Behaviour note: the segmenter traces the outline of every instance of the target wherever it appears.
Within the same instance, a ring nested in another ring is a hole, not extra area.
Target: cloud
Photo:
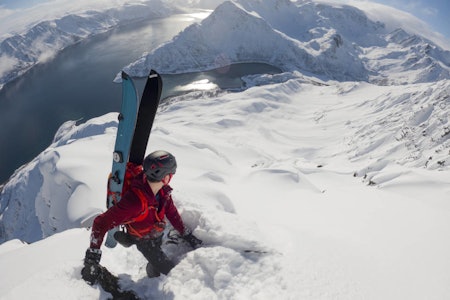
[[[18,60],[15,58],[11,57],[7,55],[1,55],[0,58],[0,78],[2,77],[9,72],[14,69],[14,67],[18,64]]]
[[[439,14],[439,10],[436,8],[429,5],[432,5],[428,2],[418,1],[396,1],[388,4],[393,6],[398,7],[403,10],[414,13],[416,15],[422,15],[430,17],[431,16],[436,16]]]
[[[366,0],[315,0],[318,2],[332,3],[336,5],[343,5],[347,4],[356,7],[365,12],[370,19],[375,21],[379,21],[385,24],[387,29],[388,30],[392,31],[398,28],[402,28],[403,29],[411,34],[416,34],[425,37],[446,50],[450,50],[450,41],[442,34],[433,30],[429,24],[408,12],[395,8],[390,5],[403,6],[406,11],[405,1],[393,1],[388,5],[390,6]],[[425,6],[421,6],[421,1],[408,1],[410,7],[422,7],[423,10]],[[430,9],[428,13],[433,13],[433,8],[426,6]]]
[[[425,7],[421,9],[421,12],[425,15],[429,16],[430,17],[437,16],[439,12],[438,9],[430,7]]]

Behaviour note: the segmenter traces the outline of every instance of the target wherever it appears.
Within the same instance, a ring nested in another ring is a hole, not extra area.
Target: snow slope
[[[360,82],[319,82],[295,73],[246,78],[247,82],[266,84],[235,93],[218,93],[196,92],[173,99],[159,110],[148,151],[165,148],[176,155],[180,168],[173,180],[175,201],[186,223],[209,246],[188,253],[166,245],[166,251],[179,263],[169,275],[154,279],[145,277],[145,260],[135,248],[104,249],[102,263],[121,277],[123,286],[131,288],[147,299],[444,299],[450,298],[450,241],[450,204],[448,110],[450,81],[382,87]],[[70,121],[60,129],[53,144],[30,164],[17,172],[3,190],[0,203],[2,239],[10,240],[0,246],[0,268],[7,276],[0,283],[0,299],[56,299],[107,298],[108,294],[95,287],[89,287],[80,280],[81,263],[90,233],[76,224],[103,206],[106,182],[117,124],[115,112],[78,125]],[[37,219],[25,229],[11,223],[23,224],[35,214]],[[267,254],[242,253],[244,249],[266,250]],[[27,238],[37,242],[29,245],[18,242]]]
[[[409,83],[430,82],[448,78],[450,74],[450,51],[442,49],[422,36],[410,33],[407,28],[391,28],[377,19],[390,20],[398,16],[395,10],[386,7],[375,14],[371,9],[370,19],[365,12],[353,6],[329,4],[307,1],[292,2],[287,0],[237,0],[224,2],[208,17],[199,24],[194,24],[187,28],[172,40],[147,54],[124,69],[135,76],[145,76],[151,68],[156,69],[163,73],[176,73],[218,68],[232,63],[249,62],[262,62],[274,65],[285,71],[301,70],[322,78],[338,80],[362,80],[384,85]],[[411,15],[404,25],[415,23]],[[384,13],[383,17],[376,17]]]

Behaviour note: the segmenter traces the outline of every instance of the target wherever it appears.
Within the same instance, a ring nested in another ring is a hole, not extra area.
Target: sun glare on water
[[[187,85],[179,86],[175,90],[182,91],[203,90],[211,90],[219,87],[218,86],[218,85],[212,82],[208,79],[204,79],[196,81],[195,81]]]

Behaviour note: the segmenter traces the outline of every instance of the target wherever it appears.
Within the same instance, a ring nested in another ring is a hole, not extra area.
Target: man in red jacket
[[[114,236],[117,241],[126,247],[135,244],[140,252],[146,257],[149,262],[146,269],[149,277],[157,277],[160,273],[167,274],[175,266],[161,249],[163,233],[165,226],[165,216],[172,225],[193,248],[200,246],[202,242],[197,238],[185,227],[171,196],[171,188],[169,183],[175,173],[177,165],[173,155],[165,151],[155,151],[147,156],[143,163],[143,171],[132,180],[130,187],[124,194],[119,202],[100,215],[95,218],[92,229],[90,247],[87,249],[81,276],[91,285],[96,283],[100,272],[101,247],[105,234],[111,229],[120,225],[125,225],[127,232],[117,231]]]

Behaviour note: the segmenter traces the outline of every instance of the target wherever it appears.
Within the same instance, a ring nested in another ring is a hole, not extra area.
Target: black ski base
[[[119,278],[113,274],[104,267],[100,265],[100,274],[98,278],[98,283],[104,290],[112,295],[112,300],[139,300],[142,299],[138,297],[134,291],[122,289],[119,284]]]
[[[151,70],[146,83],[142,96],[137,117],[129,155],[129,162],[137,164],[142,164],[150,135],[159,104],[162,91],[163,83],[160,75],[155,70]]]

